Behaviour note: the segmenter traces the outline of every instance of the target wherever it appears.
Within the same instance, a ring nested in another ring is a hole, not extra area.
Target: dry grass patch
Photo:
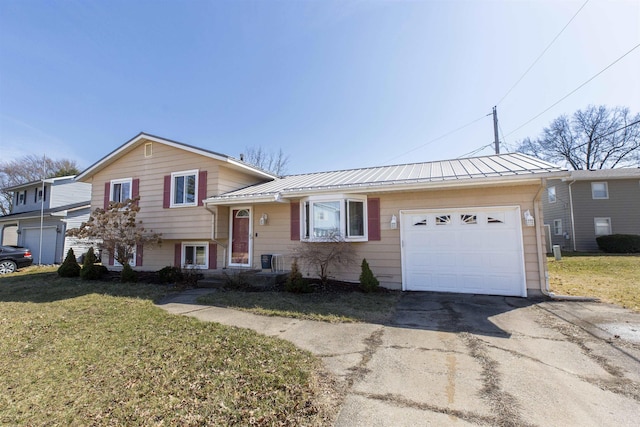
[[[214,292],[198,299],[198,303],[211,305],[222,306],[268,316],[277,316],[337,323],[367,322],[372,323],[385,323],[391,320],[401,292],[389,292],[363,293],[358,291],[330,292],[316,292],[304,294],[298,294],[276,291],[254,292],[232,291],[223,290]]]
[[[606,302],[617,304],[640,312],[640,256],[636,255],[579,254],[571,255],[563,254],[562,261],[556,261],[553,257],[548,258],[551,290],[558,294],[596,297]]]
[[[332,391],[317,359],[287,342],[240,329],[169,314],[153,305],[153,300],[165,294],[165,288],[153,285],[133,285],[58,278],[51,269],[28,269],[24,273],[0,277],[0,377],[3,381],[0,396],[0,425],[329,425],[335,409],[325,404]]]

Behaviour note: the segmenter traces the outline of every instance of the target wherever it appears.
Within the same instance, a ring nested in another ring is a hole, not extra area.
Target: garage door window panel
[[[505,222],[505,217],[504,213],[500,212],[492,212],[494,213],[489,213],[487,216],[487,223],[490,224],[504,224]]]
[[[462,224],[470,225],[474,225],[478,223],[477,219],[477,215],[473,214],[461,214],[460,216],[460,220]]]
[[[438,226],[443,225],[447,225],[451,224],[451,215],[440,215],[435,217],[435,224]]]

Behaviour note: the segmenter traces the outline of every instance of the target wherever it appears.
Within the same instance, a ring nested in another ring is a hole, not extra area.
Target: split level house
[[[640,235],[640,168],[621,168],[617,169],[587,170],[571,171],[569,175],[560,179],[547,180],[546,197],[543,198],[544,217],[547,228],[547,239],[553,245],[559,245],[563,250],[572,251],[594,252],[599,250],[596,240],[597,236],[615,234],[633,234]]]
[[[278,177],[229,156],[167,139],[141,133],[112,152],[80,174],[78,180],[92,185],[92,208],[105,207],[109,202],[140,196],[138,217],[146,228],[162,234],[162,246],[136,248],[135,269],[154,271],[169,265],[207,270],[227,268],[261,268],[262,255],[271,255],[277,264],[289,269],[294,248],[337,234],[353,245],[359,261],[365,258],[384,287],[409,291],[437,291],[522,296],[536,295],[546,291],[546,261],[541,199],[548,179],[566,177],[567,171],[552,164],[521,154],[509,154],[454,160],[303,174]],[[357,282],[361,267],[358,262],[351,267],[332,271],[336,279]],[[103,260],[114,266],[113,256],[103,253]],[[312,276],[316,273],[308,265],[302,271]]]
[[[74,176],[67,176],[46,179],[9,187],[4,189],[13,193],[13,201],[11,213],[0,217],[0,244],[5,245],[17,245],[29,248],[32,253],[34,264],[52,264],[61,263],[68,249],[72,248],[77,257],[88,250],[88,244],[66,236],[66,229],[76,228],[83,222],[88,220],[90,214],[91,184],[74,181]]]

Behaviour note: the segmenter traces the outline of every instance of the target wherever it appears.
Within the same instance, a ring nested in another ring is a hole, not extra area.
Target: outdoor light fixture
[[[390,223],[390,228],[393,229],[397,229],[398,225],[397,217],[394,215],[392,215]]]
[[[263,213],[260,218],[259,223],[259,224],[263,226],[267,224],[268,216],[266,213]]]
[[[526,226],[527,226],[531,227],[535,225],[535,221],[529,210],[526,210],[523,215],[524,217]]]

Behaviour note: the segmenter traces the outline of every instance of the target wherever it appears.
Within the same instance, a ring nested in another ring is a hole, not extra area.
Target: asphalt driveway
[[[404,293],[398,305],[394,321],[387,325],[363,324],[335,324],[255,315],[230,309],[197,305],[194,298],[211,290],[187,291],[159,305],[173,313],[246,328],[288,340],[322,358],[326,366],[342,383],[347,395],[336,421],[336,426],[517,425],[637,426],[640,418],[640,315],[611,305],[585,302],[532,301],[518,298],[432,293]]]

